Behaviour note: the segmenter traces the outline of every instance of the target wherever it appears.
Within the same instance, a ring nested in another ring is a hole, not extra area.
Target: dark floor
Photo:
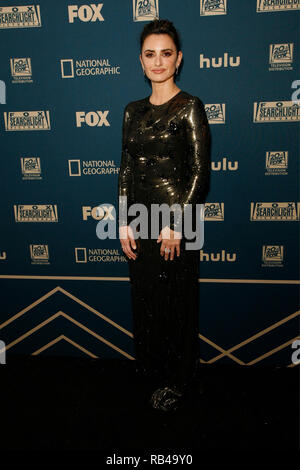
[[[187,448],[192,453],[209,449],[271,449],[276,450],[299,449],[299,368],[222,365],[200,365],[196,389],[183,408],[170,414],[152,409],[146,404],[155,382],[145,382],[137,377],[135,371],[135,361],[98,359],[46,357],[28,357],[9,356],[6,365],[0,366],[1,391],[1,448],[13,450],[96,450],[106,455],[132,455],[130,451],[182,451]]]

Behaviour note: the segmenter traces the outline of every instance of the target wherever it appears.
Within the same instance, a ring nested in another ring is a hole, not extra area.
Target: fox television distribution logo
[[[24,28],[35,27],[41,27],[40,5],[25,5],[23,6],[10,6],[0,7],[0,29]]]
[[[209,124],[225,124],[225,103],[216,103],[212,104],[205,104],[205,110]]]
[[[38,264],[42,265],[49,264],[49,250],[48,245],[44,245],[40,244],[41,245],[35,244],[31,244],[30,247],[31,263],[34,264]]]
[[[269,71],[278,71],[293,70],[292,64],[293,62],[293,51],[294,43],[284,43],[282,44],[271,44],[269,54],[269,65],[270,63]]]
[[[133,0],[133,21],[148,21],[152,20],[160,18],[159,17],[159,0]]]
[[[207,221],[224,221],[224,203],[220,203],[219,202],[215,203],[205,203],[204,208],[204,220]]]
[[[200,0],[200,16],[222,15],[228,14],[227,13],[227,0]]]
[[[288,173],[288,151],[267,151],[266,154],[266,175],[287,175]]]
[[[264,245],[262,249],[262,267],[275,267],[283,266],[284,249],[283,245]]]
[[[21,157],[21,161],[22,179],[26,180],[41,179],[41,165],[40,158],[38,157]]]
[[[32,83],[32,72],[31,59],[29,58],[11,58],[10,61],[11,74],[12,78],[12,83]]]

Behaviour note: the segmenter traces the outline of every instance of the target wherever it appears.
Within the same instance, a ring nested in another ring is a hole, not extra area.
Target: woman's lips
[[[165,69],[155,69],[153,70],[152,71],[152,72],[157,73],[161,73],[165,71]]]

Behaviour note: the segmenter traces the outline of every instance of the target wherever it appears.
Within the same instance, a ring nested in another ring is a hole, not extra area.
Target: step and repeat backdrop
[[[139,35],[146,23],[156,18],[172,20],[181,35],[184,60],[177,81],[178,87],[200,98],[204,103],[212,134],[211,187],[205,205],[205,241],[200,253],[199,289],[200,295],[199,322],[200,362],[212,364],[295,366],[300,359],[299,310],[299,132],[300,110],[299,37],[300,0],[105,0],[101,3],[71,2],[63,0],[0,1],[0,74],[1,198],[0,267],[1,271],[0,362],[8,364],[10,356],[22,354],[34,355],[89,356],[93,358],[134,358],[128,265],[117,236],[117,184],[121,155],[121,139],[123,112],[127,103],[151,95],[151,87],[145,78],[139,60]],[[99,238],[96,224],[105,217],[116,226],[116,238]]]

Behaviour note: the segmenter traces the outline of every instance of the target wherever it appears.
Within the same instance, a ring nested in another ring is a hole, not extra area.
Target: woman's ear
[[[139,57],[141,64],[144,75],[145,73],[144,65],[142,59],[141,54],[140,53]]]
[[[181,49],[178,53],[178,57],[177,59],[178,67],[181,63],[183,55]]]

